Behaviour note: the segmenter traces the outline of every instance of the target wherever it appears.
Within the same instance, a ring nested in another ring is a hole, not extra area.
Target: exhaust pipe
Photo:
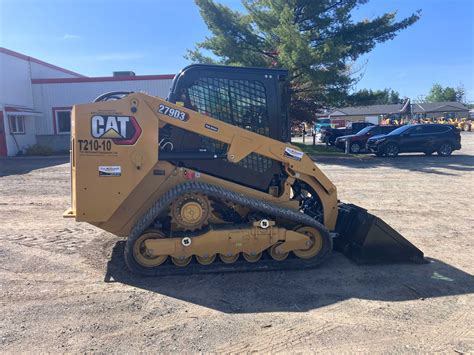
[[[416,247],[381,219],[367,212],[367,210],[352,204],[339,203],[339,213],[335,230],[338,235],[334,240],[334,248],[344,254],[349,258],[360,264],[381,263],[401,263],[405,262],[422,263],[426,263],[423,252]]]

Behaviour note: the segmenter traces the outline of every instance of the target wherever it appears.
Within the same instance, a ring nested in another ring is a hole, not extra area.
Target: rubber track
[[[153,276],[226,272],[234,272],[268,270],[290,270],[314,268],[323,262],[330,256],[332,249],[332,239],[327,228],[311,217],[303,213],[285,208],[275,206],[267,202],[260,200],[213,185],[194,181],[188,181],[169,190],[149,208],[132,229],[127,241],[125,249],[125,261],[131,271],[139,274]],[[261,260],[255,263],[250,263],[244,260],[241,255],[235,263],[225,264],[217,257],[215,262],[210,265],[202,265],[193,260],[187,267],[177,267],[169,260],[155,268],[147,268],[138,264],[133,257],[133,244],[161,213],[165,211],[175,199],[187,193],[201,193],[214,198],[232,202],[273,217],[282,218],[297,224],[314,227],[320,232],[323,239],[323,249],[318,256],[310,259],[301,259],[296,257],[291,253],[285,261],[276,261],[264,254]]]

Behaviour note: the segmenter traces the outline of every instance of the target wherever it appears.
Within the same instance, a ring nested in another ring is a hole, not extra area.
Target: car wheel
[[[388,143],[385,148],[385,154],[389,157],[395,157],[398,155],[399,151],[398,145],[394,143]]]
[[[437,151],[438,155],[443,156],[447,156],[451,155],[451,154],[453,150],[451,144],[447,143],[442,143]]]
[[[352,142],[349,149],[350,151],[350,153],[356,154],[360,153],[361,149],[361,147],[359,143],[355,142],[353,144]]]

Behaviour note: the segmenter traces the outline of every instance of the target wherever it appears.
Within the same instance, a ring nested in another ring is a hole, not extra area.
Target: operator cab
[[[290,138],[289,130],[288,109],[289,96],[287,86],[288,71],[280,69],[252,68],[196,64],[185,68],[175,77],[167,100],[195,111],[225,122],[283,142],[288,142]],[[237,164],[222,160],[198,158],[190,159],[173,159],[174,163],[231,181],[237,182],[262,191],[268,191],[269,187],[279,180],[283,172],[281,163],[265,157],[252,153]],[[210,152],[209,156],[225,156],[227,145],[212,139],[172,126],[168,125],[160,130],[160,140],[162,149],[173,149],[173,155],[177,158],[179,152]]]

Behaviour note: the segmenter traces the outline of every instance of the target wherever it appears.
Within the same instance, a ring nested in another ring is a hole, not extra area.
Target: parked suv
[[[366,127],[357,133],[355,134],[342,136],[337,138],[335,142],[335,146],[345,151],[346,143],[349,144],[349,152],[355,154],[359,153],[366,148],[366,144],[369,138],[378,135],[384,135],[389,133],[398,127],[396,126],[390,126],[388,125],[380,126],[370,126]]]
[[[384,155],[391,157],[396,157],[399,153],[410,152],[422,152],[429,156],[436,151],[440,156],[449,156],[455,150],[461,150],[461,138],[460,131],[453,126],[445,124],[418,124],[402,126],[385,135],[372,137],[367,140],[367,148],[372,152],[379,156]]]

